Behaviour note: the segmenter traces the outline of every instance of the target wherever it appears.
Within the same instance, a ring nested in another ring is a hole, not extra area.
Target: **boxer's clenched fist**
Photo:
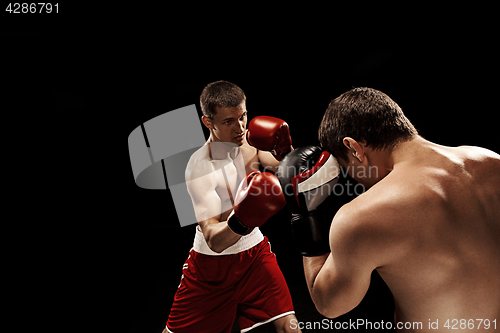
[[[259,116],[252,119],[248,125],[248,129],[246,135],[247,140],[250,145],[260,150],[271,152],[278,161],[281,161],[286,154],[293,150],[288,123],[278,118],[267,116]]]
[[[241,183],[235,198],[234,205],[234,214],[229,218],[228,223],[229,228],[234,232],[241,235],[246,235],[255,227],[261,226],[271,217],[280,211],[286,205],[286,201],[281,189],[279,181],[273,174],[267,172],[251,171]]]

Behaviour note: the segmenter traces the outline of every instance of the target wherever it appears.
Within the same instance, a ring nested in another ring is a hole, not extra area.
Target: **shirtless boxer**
[[[369,287],[371,273],[375,268],[391,290],[395,301],[395,327],[398,331],[443,332],[453,329],[474,332],[500,332],[500,155],[486,149],[471,146],[447,147],[430,142],[421,137],[396,103],[380,91],[367,88],[355,88],[343,94],[331,102],[320,125],[319,136],[322,148],[337,158],[339,163],[355,180],[367,187],[367,191],[340,208],[333,219],[309,222],[330,224],[329,240],[311,250],[311,243],[304,253],[303,263],[310,294],[319,312],[328,317],[333,318],[348,312],[359,304]],[[335,178],[339,171],[322,173],[327,177]],[[323,165],[316,164],[314,174],[319,173]],[[309,239],[304,242],[321,243],[321,239]],[[420,322],[421,326],[407,325]],[[280,168],[289,161],[283,160]]]
[[[186,182],[193,204],[198,222],[193,247],[183,267],[183,273],[164,332],[230,332],[236,315],[242,332],[246,332],[264,323],[272,322],[278,332],[301,332],[290,327],[290,321],[296,319],[290,294],[284,278],[278,266],[275,255],[271,251],[269,242],[257,228],[284,206],[284,198],[272,195],[278,191],[258,186],[273,184],[279,189],[279,183],[275,176],[268,172],[259,173],[259,163],[268,170],[276,170],[282,157],[292,149],[288,125],[280,119],[263,116],[254,118],[246,131],[247,119],[246,98],[242,90],[234,84],[224,81],[219,81],[207,85],[201,94],[202,122],[210,131],[210,137],[206,144],[192,155],[186,169]],[[283,199],[283,205],[273,204]],[[265,196],[258,196],[261,191]]]

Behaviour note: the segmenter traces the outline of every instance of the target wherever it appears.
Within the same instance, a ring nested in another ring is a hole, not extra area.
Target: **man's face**
[[[244,143],[247,123],[247,112],[244,100],[241,104],[234,108],[216,107],[216,113],[213,118],[209,119],[209,123],[211,124],[211,131],[214,137],[213,139],[217,141],[230,142],[240,146]]]

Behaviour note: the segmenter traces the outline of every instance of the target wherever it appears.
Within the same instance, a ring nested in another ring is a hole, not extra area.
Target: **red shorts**
[[[167,323],[167,330],[174,333],[191,332],[231,332],[235,316],[238,315],[238,323],[241,331],[245,332],[257,326],[294,313],[292,301],[285,279],[277,263],[275,255],[271,252],[269,240],[265,236],[263,241],[251,248],[236,254],[217,256],[201,254],[192,250],[183,267],[183,273]]]

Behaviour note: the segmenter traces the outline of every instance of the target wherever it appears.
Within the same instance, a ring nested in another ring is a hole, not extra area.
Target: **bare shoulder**
[[[490,150],[484,148],[472,146],[461,146],[457,147],[464,160],[464,166],[471,175],[478,179],[487,179],[492,182],[495,178],[500,183],[500,155]]]
[[[404,254],[409,243],[408,239],[413,235],[413,230],[419,215],[423,209],[426,200],[418,190],[410,190],[407,183],[396,181],[399,179],[384,179],[372,188],[341,208],[334,217],[330,231],[330,237],[331,247],[341,246],[348,251],[362,255],[371,262],[374,268],[383,266],[394,260],[394,256]]]
[[[247,141],[246,142],[246,138],[245,140],[241,146],[239,147],[243,153],[248,154],[257,154],[258,150],[254,147],[249,145]]]
[[[350,228],[361,228],[359,229],[384,227],[388,224],[393,228],[393,221],[405,216],[411,215],[410,209],[423,200],[422,193],[418,187],[418,180],[413,180],[408,181],[407,175],[391,172],[388,176],[349,203],[343,206],[334,218],[340,221],[349,221]]]
[[[244,161],[248,161],[257,156],[259,151],[254,147],[249,145],[245,140],[244,142],[239,148],[241,151],[244,157]]]
[[[465,162],[470,162],[474,163],[474,166],[495,167],[497,168],[500,167],[500,155],[488,149],[475,146],[460,146],[456,148],[459,152],[459,154],[463,157]]]
[[[192,154],[187,164],[185,172],[185,177],[187,181],[196,179],[206,175],[212,172],[212,168],[209,155],[208,149],[206,144]]]
[[[462,150],[468,154],[469,158],[471,158],[481,160],[486,160],[484,159],[500,161],[500,155],[488,149],[476,146],[459,146],[457,148]]]
[[[185,174],[187,190],[191,198],[196,217],[198,222],[214,218],[219,221],[221,212],[221,200],[216,191],[217,187],[217,180],[212,168],[207,146],[203,146],[192,155],[186,167]]]

